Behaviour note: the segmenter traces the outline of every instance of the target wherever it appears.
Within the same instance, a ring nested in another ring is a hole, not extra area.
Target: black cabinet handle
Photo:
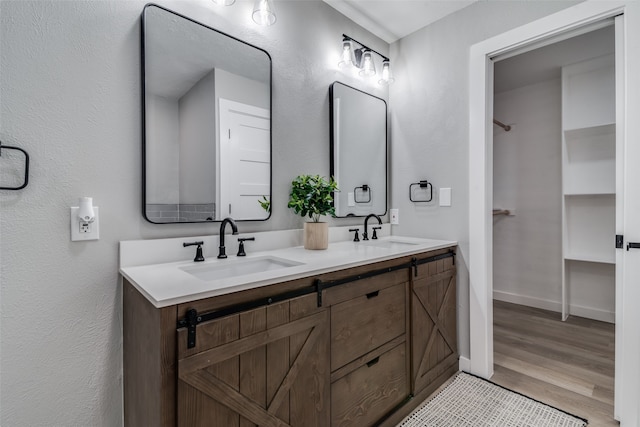
[[[370,367],[378,363],[379,361],[379,356],[375,358],[368,362],[366,363],[367,367]]]
[[[375,297],[379,295],[379,291],[376,291],[366,294],[367,299],[370,299]]]
[[[627,252],[630,249],[640,249],[640,243],[636,243],[630,242],[627,245]]]

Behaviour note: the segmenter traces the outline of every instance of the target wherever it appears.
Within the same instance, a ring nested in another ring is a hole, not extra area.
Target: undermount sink
[[[264,256],[262,257],[216,261],[209,264],[180,267],[180,269],[197,278],[206,281],[216,280],[233,277],[241,276],[250,274],[302,265],[303,263],[282,258],[270,256]]]
[[[395,240],[382,240],[378,241],[374,240],[371,240],[365,243],[366,245],[388,249],[399,249],[408,248],[417,245],[417,243]]]

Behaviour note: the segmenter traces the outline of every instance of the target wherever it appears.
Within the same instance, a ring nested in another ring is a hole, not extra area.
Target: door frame
[[[622,49],[616,48],[616,65],[623,65],[616,72],[617,95],[625,93],[624,87],[629,87],[633,68],[639,66],[640,56],[632,51],[628,41],[633,39],[629,32],[637,33],[640,22],[640,8],[628,1],[615,1],[609,2],[587,1],[549,16],[509,31],[471,46],[470,51],[469,108],[469,208],[470,352],[469,370],[473,373],[489,379],[493,374],[493,255],[492,219],[493,183],[493,131],[492,127],[493,105],[493,58],[533,46],[539,46],[558,36],[574,31],[607,18],[622,15],[623,30],[616,31],[617,43],[621,43]],[[624,323],[639,317],[630,313],[631,301],[623,305],[621,295],[625,290],[629,291],[633,285],[627,273],[626,280],[617,280],[616,297],[616,371],[615,416],[629,425],[635,425],[639,416],[635,403],[640,399],[640,387],[637,383],[640,348],[626,327],[626,334],[622,335]],[[625,118],[634,111],[638,113],[638,102],[627,99],[616,101],[617,119],[623,119],[616,131],[623,147],[627,147],[627,141],[640,140],[640,128],[629,123]],[[625,295],[633,295],[638,292],[625,292]],[[621,108],[625,110],[622,116],[618,115]],[[623,259],[618,252],[617,261]],[[617,57],[620,49],[623,58]]]

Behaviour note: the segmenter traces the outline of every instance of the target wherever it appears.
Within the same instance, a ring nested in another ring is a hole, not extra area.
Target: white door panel
[[[626,83],[625,66],[629,52],[624,44],[625,38],[624,17],[619,15],[616,19],[616,87],[617,179],[616,183],[617,195],[622,195],[617,201],[617,211],[616,231],[624,236],[623,248],[616,251],[617,268],[616,273],[620,278],[617,284],[616,310],[619,316],[616,320],[616,370],[615,395],[616,415],[620,417],[623,427],[640,425],[640,415],[638,401],[640,394],[640,311],[637,306],[640,302],[640,249],[626,249],[629,242],[640,242],[640,170],[638,166],[640,159],[640,145],[637,139],[628,138],[630,134],[638,135],[638,121],[634,120],[640,107],[637,96],[632,96]]]
[[[266,218],[268,215],[258,202],[263,196],[270,197],[270,163],[271,159],[270,142],[270,129],[269,110],[224,99],[220,99],[221,160],[220,191],[221,196],[220,219],[230,216],[236,219],[253,219]]]

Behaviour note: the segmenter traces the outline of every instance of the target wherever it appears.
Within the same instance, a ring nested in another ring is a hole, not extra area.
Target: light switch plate
[[[439,205],[447,207],[451,206],[451,188],[440,188],[439,199]]]
[[[99,240],[99,211],[98,207],[93,207],[95,216],[95,220],[87,226],[83,226],[78,217],[78,213],[79,207],[70,207],[70,214],[71,241],[76,241]]]

